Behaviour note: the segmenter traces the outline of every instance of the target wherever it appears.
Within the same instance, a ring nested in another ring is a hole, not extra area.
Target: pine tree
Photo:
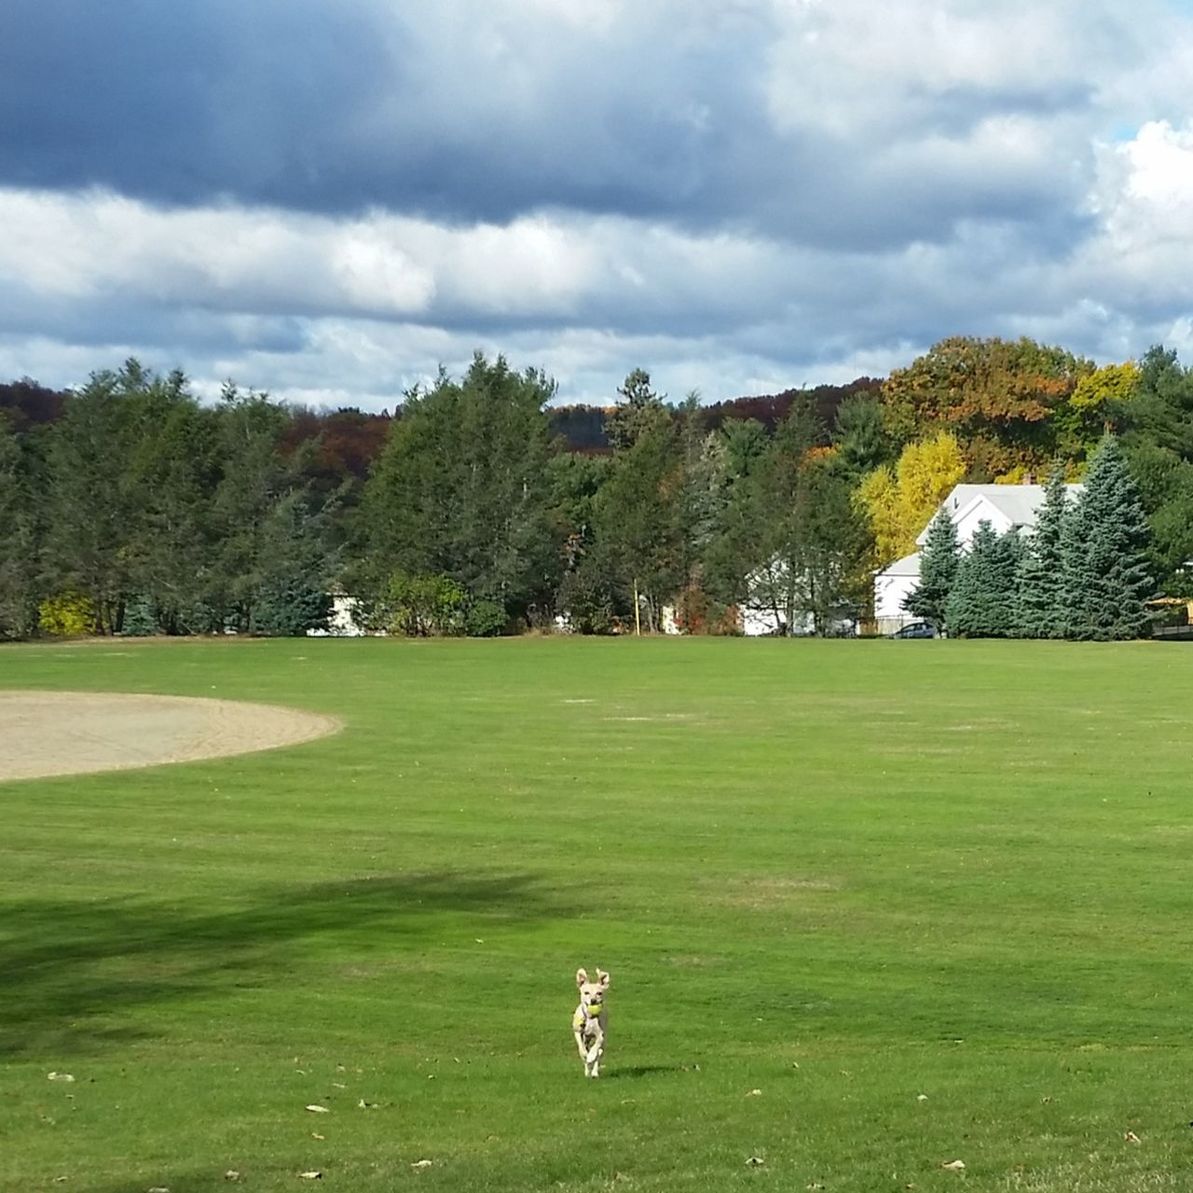
[[[1014,633],[1015,575],[1021,548],[1017,534],[1011,533],[1000,538],[987,520],[982,520],[968,550],[961,558],[956,577],[946,607],[946,621],[951,635],[959,637],[1008,637]]]
[[[921,557],[920,582],[904,601],[904,608],[914,615],[930,622],[939,630],[945,628],[947,602],[956,579],[960,561],[960,553],[955,524],[943,506],[929,525],[927,537]]]
[[[1038,514],[1034,531],[1024,545],[1017,578],[1016,629],[1018,636],[1029,638],[1056,638],[1064,636],[1064,610],[1062,602],[1063,565],[1062,542],[1065,524],[1070,510],[1063,472],[1058,468],[1052,475],[1046,487],[1045,498]]]
[[[120,373],[97,373],[72,397],[62,418],[52,426],[47,442],[47,520],[45,562],[47,586],[54,593],[74,592],[86,597],[95,613],[95,630],[110,634],[118,628],[122,604],[130,589],[131,557],[137,533],[138,495],[132,482],[131,455],[136,434],[127,393],[142,381],[143,371],[135,361],[129,361]]]
[[[1079,639],[1114,640],[1138,638],[1146,635],[1148,622],[1144,603],[1154,591],[1147,558],[1150,531],[1131,476],[1116,439],[1107,435],[1093,459],[1082,492],[1072,516],[1067,520],[1063,537],[1063,597],[1066,636]]]
[[[513,371],[502,356],[491,362],[478,353],[464,377],[457,383],[443,373],[429,391],[412,390],[366,485],[362,510],[370,551],[370,567],[382,583],[397,570],[411,576],[449,575],[473,598],[497,601],[515,618],[542,604],[554,585],[558,563],[549,516],[552,477],[548,466],[552,448],[544,407],[555,394],[554,382],[537,370]]]
[[[42,505],[40,488],[35,483],[33,463],[35,454],[11,429],[4,412],[0,409],[0,639],[25,636],[35,627],[38,599],[36,575],[38,563],[37,509]]]

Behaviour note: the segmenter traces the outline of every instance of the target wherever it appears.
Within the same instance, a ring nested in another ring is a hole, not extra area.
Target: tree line
[[[0,391],[0,636],[22,637],[40,633],[298,633],[325,624],[333,591],[356,595],[369,624],[397,632],[491,634],[565,623],[578,632],[658,631],[670,606],[681,629],[699,633],[735,632],[742,607],[763,607],[782,628],[831,633],[843,610],[865,619],[874,570],[908,552],[948,490],[959,481],[1014,481],[1051,473],[1079,480],[1107,432],[1138,505],[1147,588],[1188,596],[1193,542],[1193,376],[1171,351],[1154,347],[1138,361],[1102,367],[1032,340],[948,339],[883,381],[861,380],[850,392],[821,388],[745,404],[702,405],[696,394],[674,403],[655,391],[647,371],[633,369],[597,423],[566,408],[587,439],[578,451],[561,436],[555,385],[543,372],[477,356],[461,378],[446,375],[409,392],[391,420],[349,410],[316,414],[229,383],[216,403],[200,403],[181,374],[158,375],[131,361],[51,400],[31,382]],[[985,541],[957,562],[960,594],[989,555]],[[1014,575],[1030,571],[1033,548],[1019,544]],[[1011,616],[1021,625],[1034,596]]]

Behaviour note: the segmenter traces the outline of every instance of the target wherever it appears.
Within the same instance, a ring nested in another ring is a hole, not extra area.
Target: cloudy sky
[[[546,369],[559,380],[561,400],[606,402],[629,369],[644,366],[673,398],[697,388],[707,400],[887,372],[946,334],[1031,335],[1104,360],[1128,358],[1161,341],[1193,363],[1193,8],[1191,0],[507,0],[105,0],[4,0],[0,8],[0,374],[67,386],[134,353],[155,369],[183,368],[206,395],[227,377],[296,401],[384,408],[442,363],[457,372],[477,348]]]

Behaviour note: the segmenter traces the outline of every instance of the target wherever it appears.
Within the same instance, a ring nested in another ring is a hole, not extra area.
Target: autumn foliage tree
[[[904,449],[895,465],[879,467],[864,478],[857,491],[857,500],[869,519],[873,534],[876,563],[882,566],[915,551],[917,537],[946,496],[965,476],[965,463],[956,437],[948,432],[942,432],[923,442],[910,444]]]
[[[1065,404],[1083,376],[1093,370],[1093,364],[1061,348],[1042,345],[1026,337],[1013,341],[991,338],[954,337],[940,342],[906,368],[894,370],[883,387],[883,410],[888,429],[903,443],[946,428],[954,432],[964,451],[968,474],[973,481],[990,481],[1018,465],[1042,465],[1056,453],[1056,428],[1051,416]]]

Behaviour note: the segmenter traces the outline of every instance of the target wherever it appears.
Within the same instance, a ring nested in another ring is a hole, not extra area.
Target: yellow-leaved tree
[[[1133,361],[1102,366],[1083,375],[1068,399],[1054,413],[1058,454],[1067,461],[1073,462],[1088,458],[1106,432],[1114,427],[1128,409],[1138,390],[1141,374],[1139,366]]]
[[[1082,376],[1079,380],[1070,399],[1072,406],[1080,410],[1101,412],[1113,405],[1129,402],[1136,392],[1140,378],[1140,367],[1132,360],[1123,363],[1106,365]]]
[[[945,497],[965,474],[965,464],[958,441],[951,433],[942,432],[930,439],[906,446],[894,467],[883,466],[865,476],[857,491],[857,500],[869,519],[874,536],[876,564],[881,567],[916,550],[915,539],[928,523]]]

